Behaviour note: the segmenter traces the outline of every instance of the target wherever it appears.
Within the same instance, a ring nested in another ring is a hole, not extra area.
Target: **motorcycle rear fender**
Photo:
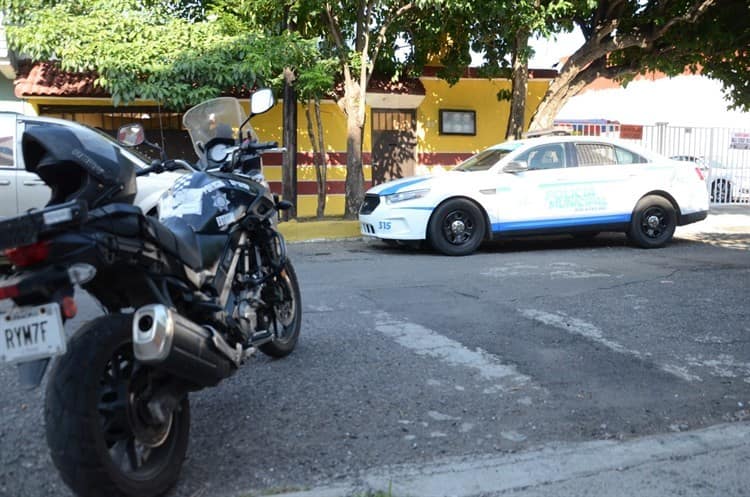
[[[11,286],[15,285],[18,289],[18,295],[12,299],[18,305],[36,305],[48,303],[56,299],[60,300],[65,296],[73,295],[73,288],[67,268],[48,266],[37,269],[18,273],[3,281],[3,286]]]
[[[39,386],[40,385],[50,361],[49,357],[25,363],[16,364],[19,377],[19,382],[22,387],[31,390]]]

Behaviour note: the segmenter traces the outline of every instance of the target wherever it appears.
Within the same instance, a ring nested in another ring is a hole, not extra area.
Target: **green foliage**
[[[508,89],[502,89],[498,91],[497,95],[497,99],[500,101],[511,101],[512,99],[513,94],[512,90]]]
[[[579,52],[593,52],[597,57],[588,65],[587,72],[617,78],[626,83],[636,74],[652,70],[660,70],[672,76],[680,74],[689,68],[722,81],[733,106],[750,110],[750,83],[747,75],[750,64],[750,24],[747,20],[748,5],[746,0],[666,0],[658,2],[644,2],[636,0],[619,1],[607,0],[592,6],[585,2],[577,7],[578,11],[573,21],[582,29],[586,42]]]
[[[718,2],[694,23],[686,23],[671,31],[654,45],[653,49],[644,53],[641,58],[643,68],[660,70],[672,76],[684,73],[686,68],[694,72],[699,72],[722,82],[731,107],[750,112],[750,22],[748,22],[748,5],[746,0],[723,0]],[[626,64],[639,55],[633,51],[624,51],[619,60],[620,64]]]
[[[16,13],[6,31],[12,47],[36,60],[56,60],[64,70],[76,72],[95,71],[99,76],[96,83],[112,93],[115,106],[138,98],[153,99],[173,108],[183,108],[235,88],[279,84],[284,67],[291,67],[301,74],[310,68],[315,74],[309,80],[322,81],[322,68],[330,68],[330,64],[319,64],[320,54],[315,40],[306,39],[297,33],[284,32],[272,35],[236,13],[223,10],[220,5],[183,0],[163,2],[148,0],[66,0],[54,3],[37,0],[22,1],[4,1],[2,7]]]

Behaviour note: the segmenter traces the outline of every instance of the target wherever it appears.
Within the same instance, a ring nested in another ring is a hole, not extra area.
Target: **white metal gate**
[[[583,121],[556,121],[555,124],[569,129],[573,134],[619,138],[637,143],[646,148],[667,156],[694,163],[704,173],[712,204],[750,204],[750,129],[669,126],[666,122],[653,125],[628,125],[600,120]]]

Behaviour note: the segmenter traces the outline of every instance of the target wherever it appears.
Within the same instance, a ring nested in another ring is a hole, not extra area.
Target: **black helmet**
[[[103,135],[93,129],[73,123],[52,122],[38,123],[28,121],[22,138],[22,150],[26,169],[38,175],[53,190],[48,206],[78,199],[85,200],[91,209],[112,202],[133,203],[137,190],[135,175],[135,167],[129,158],[124,156],[121,148]]]

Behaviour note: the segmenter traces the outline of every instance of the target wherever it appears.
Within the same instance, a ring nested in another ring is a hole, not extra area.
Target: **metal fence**
[[[628,125],[612,122],[598,120],[596,121],[555,121],[556,126],[565,127],[574,134],[589,136],[600,136],[623,139],[664,155],[695,164],[705,177],[711,201],[715,204],[750,204],[750,129],[669,126],[666,122],[653,125]]]

